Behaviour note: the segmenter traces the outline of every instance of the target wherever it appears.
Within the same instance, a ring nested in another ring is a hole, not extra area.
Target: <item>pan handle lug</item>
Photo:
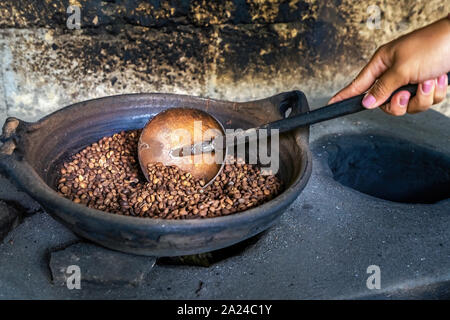
[[[0,141],[4,143],[0,147],[0,158],[11,156],[16,148],[16,131],[20,124],[20,120],[14,117],[10,117],[6,119],[6,120],[3,126],[2,133],[0,137]]]
[[[6,141],[10,139],[16,134],[16,130],[20,124],[20,120],[14,117],[11,117],[7,118],[3,126],[2,133],[0,137],[0,141],[5,143]]]
[[[305,94],[301,91],[295,90],[290,92],[282,93],[282,98],[278,105],[278,111],[282,118],[292,117],[299,114],[303,112],[309,111],[308,103]]]
[[[22,137],[25,133],[29,131],[29,123],[21,120],[14,117],[8,117],[5,122],[2,129],[2,133],[0,136],[0,142],[4,143],[0,145],[0,158],[3,158],[12,156],[15,150],[19,147]]]

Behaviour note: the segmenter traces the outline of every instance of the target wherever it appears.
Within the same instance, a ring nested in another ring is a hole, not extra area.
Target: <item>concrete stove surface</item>
[[[121,298],[128,299],[251,299],[390,298],[450,298],[450,198],[433,204],[417,204],[397,203],[373,197],[344,186],[334,180],[327,159],[327,142],[338,135],[353,134],[365,136],[378,135],[405,139],[450,156],[450,118],[431,110],[418,115],[393,118],[376,109],[313,126],[311,130],[311,142],[314,156],[313,173],[309,183],[303,192],[277,223],[242,253],[219,262],[207,268],[203,267],[155,265],[139,286],[114,287],[106,285],[82,285],[80,290],[72,290],[52,283],[49,263],[51,252],[78,241],[77,237],[41,210],[26,216],[21,224],[7,235],[0,245],[0,298],[65,299]],[[367,268],[372,265],[379,266],[381,273],[381,289],[368,290],[366,283],[368,277]],[[0,195],[12,192],[11,186],[2,178],[0,186]]]

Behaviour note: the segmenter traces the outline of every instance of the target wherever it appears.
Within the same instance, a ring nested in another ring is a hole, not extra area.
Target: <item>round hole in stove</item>
[[[325,138],[315,145],[328,153],[328,164],[334,179],[343,185],[369,195],[386,200],[404,203],[413,203],[430,204],[450,198],[450,156],[416,144],[409,141],[390,136],[374,135],[342,135]]]

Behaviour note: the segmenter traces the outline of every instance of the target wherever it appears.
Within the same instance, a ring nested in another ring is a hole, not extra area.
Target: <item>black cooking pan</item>
[[[298,196],[305,186],[311,174],[311,156],[308,145],[309,124],[364,110],[361,106],[361,96],[311,112],[304,94],[299,91],[292,91],[261,100],[241,103],[207,99],[183,95],[165,94],[143,94],[112,96],[74,104],[51,114],[34,123],[30,123],[14,118],[8,118],[4,125],[1,139],[4,143],[0,150],[0,170],[21,189],[42,205],[45,210],[77,234],[111,249],[137,254],[157,256],[173,256],[199,253],[219,249],[244,240],[270,227]],[[280,136],[280,168],[278,174],[284,185],[283,192],[265,204],[233,215],[205,219],[183,220],[171,220],[142,218],[110,214],[75,203],[61,196],[55,191],[57,183],[59,166],[73,154],[103,137],[120,131],[142,128],[151,117],[168,108],[187,107],[202,109],[210,113],[223,123],[226,128],[247,128],[256,127],[282,119],[289,109],[289,118],[302,127],[288,131],[278,123],[278,129],[284,132]],[[406,88],[414,93],[416,86]]]
[[[79,103],[66,107],[34,123],[25,122],[14,118],[8,118],[3,128],[2,139],[4,143],[0,151],[0,170],[41,205],[49,213],[77,234],[111,249],[138,254],[158,256],[170,256],[200,253],[228,246],[250,237],[270,227],[290,204],[295,200],[306,184],[311,173],[311,158],[308,146],[309,127],[280,135],[280,167],[279,177],[285,182],[285,190],[276,198],[256,208],[228,216],[204,219],[186,220],[172,220],[141,218],[110,214],[75,203],[61,196],[55,191],[58,177],[58,169],[62,162],[81,149],[105,136],[124,130],[142,128],[151,117],[168,108],[188,106],[208,111],[220,120],[226,127],[245,128],[280,119],[288,108],[292,109],[291,116],[308,111],[307,101],[301,92],[294,91],[258,101],[238,103],[206,99],[182,95],[164,94],[144,94],[113,96]]]

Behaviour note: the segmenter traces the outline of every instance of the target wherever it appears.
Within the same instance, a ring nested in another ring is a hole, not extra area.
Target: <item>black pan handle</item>
[[[311,111],[303,113],[299,115],[272,122],[259,127],[258,129],[278,129],[280,133],[288,131],[300,127],[310,125],[324,121],[355,113],[362,111],[367,109],[362,106],[362,100],[366,93],[360,95]],[[406,90],[411,93],[411,97],[415,95],[417,91],[418,85],[414,84],[408,84],[408,85],[401,87],[393,92],[391,96],[387,99],[385,103],[390,101],[393,95],[400,91]],[[449,80],[450,78],[450,72],[447,73]]]

